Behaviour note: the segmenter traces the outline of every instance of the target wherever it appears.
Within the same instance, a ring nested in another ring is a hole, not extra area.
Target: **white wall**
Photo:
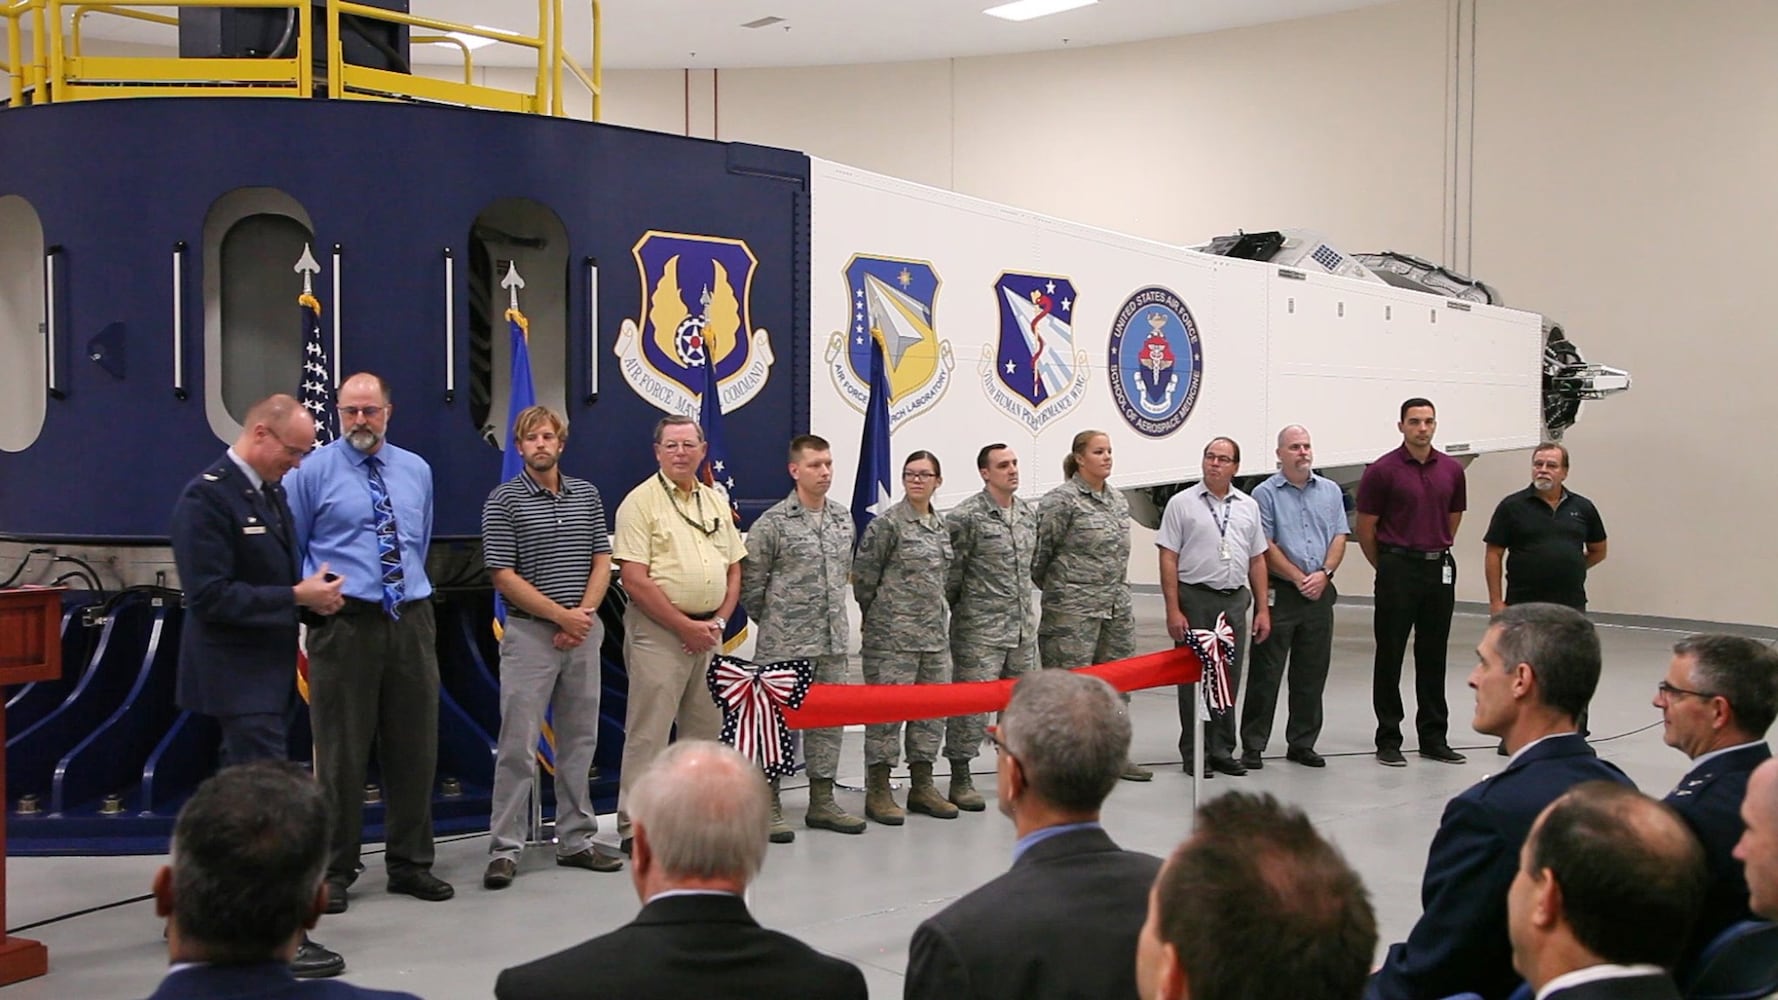
[[[1588,357],[1629,369],[1638,380],[1632,393],[1589,405],[1568,442],[1576,454],[1572,486],[1598,502],[1612,535],[1612,558],[1591,575],[1594,610],[1764,624],[1778,621],[1760,580],[1772,546],[1758,516],[1772,481],[1736,439],[1778,424],[1778,399],[1764,384],[1778,352],[1753,299],[1764,278],[1761,248],[1778,217],[1772,174],[1778,162],[1778,4],[1754,0],[1407,0],[1392,5],[1230,32],[1069,52],[876,66],[690,73],[694,134],[781,145],[910,179],[1153,238],[1183,242],[1239,227],[1314,226],[1347,250],[1396,249],[1462,266],[1501,289],[1509,304],[1559,316]],[[608,72],[606,121],[685,132],[686,76],[677,72]],[[1480,536],[1496,499],[1525,483],[1527,455],[1484,457],[1470,469],[1472,509],[1459,539],[1461,599],[1483,600]],[[1137,580],[1153,580],[1151,537],[1140,536],[1131,565]],[[1251,472],[1269,457],[1269,441],[1243,441]],[[1349,593],[1367,590],[1356,560],[1340,582]]]

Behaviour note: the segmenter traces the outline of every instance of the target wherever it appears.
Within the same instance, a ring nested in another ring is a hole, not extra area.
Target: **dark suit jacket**
[[[1547,738],[1512,761],[1505,770],[1467,789],[1448,803],[1431,846],[1422,887],[1423,914],[1404,942],[1393,945],[1366,989],[1366,1000],[1424,1000],[1472,991],[1489,1000],[1508,998],[1521,979],[1512,967],[1505,898],[1518,866],[1520,849],[1535,818],[1547,805],[1573,785],[1594,779],[1633,784],[1616,766],[1601,760],[1581,736],[1570,734]]]
[[[1162,864],[1155,856],[1120,849],[1103,830],[1095,828],[1059,834],[1032,846],[1007,871],[921,924],[912,939],[904,991],[905,998],[991,998],[1135,998],[1134,972],[1137,938],[1146,919],[1149,890]]]
[[[203,966],[186,969],[167,975],[148,1000],[296,1000],[420,1000],[412,994],[361,988],[337,979],[303,981],[295,979],[283,963],[266,962],[256,964]]]
[[[171,527],[172,547],[187,602],[179,653],[177,700],[181,708],[215,717],[287,710],[294,687],[299,613],[291,589],[299,577],[288,511],[278,512],[226,455],[187,484],[174,508]]]
[[[1627,977],[1596,981],[1557,991],[1549,995],[1545,1000],[1681,1000],[1681,994],[1672,979],[1666,974]]]
[[[1772,756],[1768,746],[1762,743],[1723,754],[1692,769],[1663,800],[1683,817],[1705,848],[1712,885],[1679,967],[1687,969],[1715,936],[1736,922],[1752,918],[1743,864],[1731,855],[1743,831],[1740,809],[1752,771]]]
[[[752,918],[742,898],[726,895],[690,895],[658,898],[645,905],[633,922],[610,933],[549,956],[501,972],[494,989],[497,1000],[627,1000],[695,998],[707,999],[765,997],[862,1000],[868,995],[862,972],[851,963],[824,955],[788,935],[763,928]]]

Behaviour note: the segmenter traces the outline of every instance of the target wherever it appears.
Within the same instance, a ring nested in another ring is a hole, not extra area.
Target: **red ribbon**
[[[809,689],[799,708],[783,708],[784,723],[791,729],[813,729],[998,712],[1010,699],[1015,680],[937,684],[880,685],[814,684]],[[1202,677],[1201,663],[1188,647],[1180,647],[1079,669],[1078,673],[1100,677],[1122,692],[1196,682]]]

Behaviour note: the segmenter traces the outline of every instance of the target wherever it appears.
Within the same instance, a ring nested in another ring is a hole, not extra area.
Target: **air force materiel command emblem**
[[[890,396],[888,407],[891,430],[937,403],[948,388],[955,364],[951,343],[937,338],[934,309],[941,282],[929,261],[854,255],[844,270],[850,303],[849,330],[832,334],[825,359],[835,386],[849,405],[863,413],[869,400],[870,339],[880,335],[884,345]]]
[[[997,347],[984,346],[979,374],[985,394],[994,405],[1022,423],[1034,434],[1077,404],[1086,392],[1089,357],[1085,351],[1076,351],[1072,319],[1076,302],[1076,290],[1068,278],[1005,272],[993,286],[999,312],[999,334]]]
[[[1113,398],[1124,419],[1139,433],[1156,439],[1173,433],[1186,421],[1199,396],[1203,364],[1199,333],[1188,307],[1174,292],[1158,286],[1148,286],[1131,295],[1120,308],[1110,334],[1108,367]]]
[[[744,405],[764,388],[774,359],[766,330],[750,330],[750,289],[758,261],[743,240],[649,230],[632,249],[642,282],[643,317],[624,320],[614,349],[624,378],[645,401],[668,413],[696,415],[704,383],[703,364],[714,364],[723,413]]]

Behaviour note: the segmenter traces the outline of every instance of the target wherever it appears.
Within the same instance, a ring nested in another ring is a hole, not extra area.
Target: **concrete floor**
[[[1268,791],[1303,808],[1344,851],[1367,881],[1379,914],[1383,946],[1404,936],[1419,913],[1418,889],[1427,847],[1446,799],[1499,767],[1493,742],[1467,729],[1472,696],[1464,685],[1486,619],[1460,612],[1453,625],[1447,687],[1452,710],[1451,742],[1471,756],[1461,767],[1423,761],[1410,752],[1406,769],[1381,768],[1371,755],[1370,610],[1357,606],[1341,608],[1320,751],[1330,758],[1326,770],[1312,770],[1282,761],[1282,718],[1263,771],[1203,783],[1206,796],[1237,788]],[[376,854],[346,914],[324,917],[314,937],[347,955],[347,980],[366,986],[404,990],[435,1000],[490,996],[498,970],[607,931],[631,919],[639,907],[627,874],[606,875],[556,868],[546,850],[527,855],[515,886],[497,894],[480,889],[487,836],[471,835],[439,843],[436,873],[459,888],[455,900],[433,904],[384,893]],[[801,830],[794,844],[773,847],[751,898],[758,919],[862,966],[874,998],[900,996],[908,940],[919,922],[1006,868],[1014,838],[1010,823],[991,809],[947,822],[916,815],[900,829],[873,825],[863,837]],[[101,1000],[146,996],[167,962],[159,924],[145,895],[161,857],[10,859],[7,868],[8,927],[49,946],[51,973],[5,990],[7,1000]],[[1686,769],[1685,757],[1661,743],[1658,713],[1648,703],[1678,634],[1661,629],[1602,625],[1607,669],[1591,713],[1597,748],[1652,794],[1663,795]],[[1122,783],[1107,803],[1104,822],[1126,847],[1164,855],[1186,834],[1192,783],[1178,766],[1175,696],[1169,688],[1134,694],[1135,758],[1158,768],[1151,784]],[[1139,650],[1165,646],[1159,598],[1138,596]],[[848,734],[841,783],[862,784],[861,735]],[[801,788],[786,786],[785,811],[798,820],[807,800]],[[993,760],[981,759],[978,782],[992,801]],[[851,794],[848,808],[862,811],[862,795]],[[602,819],[603,838],[614,838],[614,824]],[[1411,666],[1403,678],[1411,706]]]

